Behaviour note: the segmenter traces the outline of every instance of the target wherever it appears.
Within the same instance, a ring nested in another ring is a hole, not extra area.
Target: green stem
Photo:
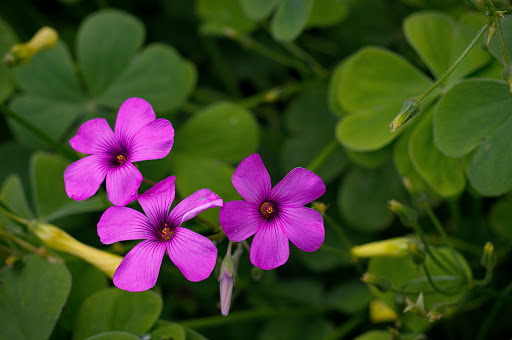
[[[276,62],[288,67],[294,68],[302,72],[309,72],[308,68],[306,67],[300,62],[287,56],[273,50],[258,42],[249,36],[245,35],[241,35],[236,32],[232,30],[225,31],[225,36],[238,42],[243,46],[256,52]]]
[[[488,23],[486,23],[477,34],[464,51],[447,71],[432,85],[422,94],[415,98],[419,102],[421,102],[443,82],[445,81],[464,59],[471,50],[476,44],[485,32],[488,26]]]
[[[20,246],[30,251],[42,256],[45,252],[42,249],[35,247],[22,239],[17,237],[18,236],[13,235],[8,232],[3,230],[4,229],[0,229],[0,234],[13,241]]]
[[[0,104],[0,112],[6,116],[12,119],[24,127],[28,130],[33,134],[41,139],[48,145],[56,151],[60,153],[67,158],[76,159],[77,155],[73,152],[65,148],[54,140],[47,134],[38,127],[31,122],[8,107],[4,105]]]
[[[500,21],[502,20],[500,19],[498,15],[494,20],[495,20],[500,46],[504,60],[505,64],[505,66],[510,66],[510,58],[507,50],[506,49]]]
[[[451,273],[453,273],[453,271],[447,267],[441,262],[439,260],[434,254],[431,249],[429,244],[426,239],[425,235],[423,231],[418,223],[414,223],[412,226],[418,236],[419,236],[422,243],[426,252],[434,262],[440,268],[446,272]]]
[[[341,240],[344,244],[348,251],[350,251],[350,250],[353,246],[348,237],[341,226],[335,222],[332,218],[327,215],[322,216],[324,217],[324,218],[327,222],[335,231],[338,235]],[[353,258],[351,254],[350,253],[350,257],[354,262],[354,264],[358,272],[362,274],[364,271],[361,265],[358,261],[358,260]]]
[[[6,215],[11,219],[16,222],[26,226],[29,224],[29,221],[18,216],[11,212],[11,210],[6,207],[3,202],[0,202],[0,211],[4,213]]]
[[[334,254],[343,256],[348,257],[350,258],[351,256],[350,252],[345,250],[340,249],[323,244],[320,247],[320,249],[330,252]]]
[[[430,274],[426,265],[424,263],[423,268],[424,272],[428,282],[431,287],[437,292],[442,295],[449,296],[457,295],[459,293],[457,292],[449,292],[445,291],[437,286],[434,282]]]
[[[257,319],[268,319],[283,316],[281,315],[292,316],[305,316],[324,313],[328,309],[324,307],[315,307],[307,306],[309,307],[297,308],[264,308],[253,310],[230,313],[228,317],[222,316],[215,316],[193,319],[186,320],[179,323],[183,326],[195,329],[201,329],[213,327],[217,327],[229,324],[236,324],[241,322],[254,320]]]
[[[267,90],[261,92],[239,101],[238,104],[244,107],[249,109],[258,106],[263,103],[271,103],[276,101],[276,100],[297,92],[310,85],[309,83],[290,83],[284,85]]]
[[[502,292],[499,298],[497,298],[495,303],[493,307],[489,313],[488,313],[486,318],[483,322],[477,337],[478,340],[483,340],[488,338],[487,334],[500,309],[503,305],[507,299],[506,298],[512,291],[512,283],[510,283]]]
[[[427,214],[434,225],[434,226],[443,239],[443,240],[450,250],[451,253],[465,279],[468,280],[467,274],[462,264],[459,259],[451,241],[448,237],[443,227],[437,217],[432,210],[428,202],[425,202],[424,207]],[[451,263],[451,261],[448,262]]]
[[[329,159],[334,152],[340,148],[340,146],[339,142],[335,139],[333,139],[329,144],[325,146],[322,150],[317,156],[307,167],[310,171],[315,172]]]
[[[288,42],[283,44],[284,47],[293,54],[305,62],[310,65],[314,73],[320,78],[328,78],[329,73],[315,58],[292,42]]]
[[[333,340],[342,339],[346,337],[347,335],[353,331],[361,324],[366,320],[363,314],[359,314],[354,316],[342,324],[324,337],[323,336],[322,340]]]

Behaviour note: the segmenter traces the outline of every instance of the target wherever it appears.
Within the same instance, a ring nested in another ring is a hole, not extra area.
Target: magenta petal
[[[226,235],[231,241],[240,242],[255,234],[258,229],[264,222],[259,212],[259,208],[254,204],[246,201],[228,201],[230,202],[225,202],[219,213],[219,221]]]
[[[311,202],[324,194],[326,190],[325,184],[321,178],[310,170],[302,168],[295,168],[288,173],[272,190],[270,197],[270,200],[281,203],[297,205],[303,205]]]
[[[170,122],[165,119],[158,119],[145,126],[136,133],[131,141],[130,148],[130,161],[135,162],[154,159],[160,159],[166,157],[170,151],[172,147],[174,139],[174,130]]]
[[[115,135],[129,144],[137,132],[142,128],[156,119],[156,116],[151,105],[143,99],[139,98],[128,98],[121,106],[118,112],[115,125]]]
[[[215,266],[217,258],[217,250],[212,241],[205,237],[188,229],[181,227],[176,227],[174,236],[167,244],[167,250],[170,258],[188,280],[195,282],[203,280],[209,277]]]
[[[113,276],[113,281],[116,286],[121,289],[133,292],[148,290],[154,286],[158,277],[161,264],[166,247],[164,243],[152,240],[145,240],[136,245],[124,258]]]
[[[96,118],[83,123],[78,130],[77,134],[69,141],[70,144],[73,149],[79,152],[87,154],[108,153],[116,143],[113,131],[106,120],[103,118]]]
[[[154,231],[147,217],[143,214],[131,208],[114,206],[107,209],[101,217],[97,225],[97,232],[102,243],[106,244],[110,244],[121,241],[144,239],[155,239]]]
[[[264,165],[262,160],[259,154],[252,154],[243,160],[236,169],[232,177],[232,182],[235,188],[238,192],[245,200],[258,204],[262,204],[265,199],[269,196],[271,189],[271,180],[267,170]]]
[[[92,155],[81,159],[69,165],[64,172],[65,189],[68,196],[73,199],[79,201],[84,200],[92,196],[97,192],[107,173],[109,166],[107,162],[103,156],[96,155]]]
[[[288,239],[280,227],[277,226],[272,223],[267,223],[257,231],[252,242],[250,252],[250,259],[253,265],[265,270],[273,269],[284,264],[287,260],[289,256],[289,244]]]
[[[161,222],[166,220],[169,213],[170,208],[175,197],[175,176],[171,176],[159,182],[138,197],[138,200],[144,211],[153,225],[159,225]]]
[[[200,189],[180,202],[172,211],[170,214],[170,220],[174,226],[179,226],[184,222],[193,218],[198,214],[203,211],[210,208],[216,207],[220,207],[223,205],[223,201],[219,196],[208,189]]]
[[[322,244],[325,238],[325,232],[323,219],[319,212],[309,208],[300,206],[296,207],[289,207],[280,211],[279,219],[275,223],[280,226],[289,240],[300,249],[307,252],[316,251]]]
[[[112,167],[108,170],[106,178],[106,184],[107,196],[112,203],[117,206],[124,206],[137,198],[137,192],[142,181],[143,177],[139,170],[131,163],[122,164],[124,165]]]

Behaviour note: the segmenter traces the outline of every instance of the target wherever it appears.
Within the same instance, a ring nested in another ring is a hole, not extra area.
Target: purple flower
[[[138,189],[142,181],[143,177],[139,170],[135,167],[134,163],[139,161],[164,158],[170,152],[174,138],[174,130],[170,122],[165,119],[157,119],[151,105],[145,100],[138,98],[129,98],[120,107],[116,121],[114,133],[104,118],[93,119],[82,124],[77,133],[69,142],[76,151],[90,155],[69,165],[64,172],[65,189],[69,197],[78,201],[87,199],[96,193],[99,187],[106,177],[106,186],[108,198],[114,205],[123,206],[136,199]]]
[[[138,200],[146,215],[127,207],[110,207],[103,214],[97,226],[98,235],[104,244],[111,244],[119,241],[144,239],[126,255],[114,274],[113,281],[118,288],[133,292],[146,290],[152,288],[156,283],[163,257],[166,249],[171,260],[180,270],[187,279],[194,282],[206,279],[211,273],[216,264],[217,250],[211,240],[186,228],[180,227],[182,223],[193,218],[201,212],[209,208],[222,206],[222,199],[208,189],[201,189],[183,200],[169,213],[170,208],[175,196],[175,176],[170,176],[139,196]]]
[[[232,178],[233,185],[245,201],[236,201],[226,202],[220,211],[219,220],[226,234],[231,241],[240,242],[255,234],[250,251],[250,257],[252,264],[262,269],[268,270],[283,265],[289,257],[289,240],[301,250],[309,252],[317,250],[324,241],[325,233],[322,216],[316,211],[302,206],[324,195],[326,188],[321,178],[309,170],[302,168],[296,168],[291,171],[272,189],[271,180],[259,154],[252,154],[241,162],[235,171]]]

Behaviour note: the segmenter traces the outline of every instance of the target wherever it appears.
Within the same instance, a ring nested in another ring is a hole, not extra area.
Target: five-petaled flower
[[[145,100],[138,98],[130,98],[123,103],[118,112],[114,133],[104,118],[93,119],[86,122],[80,127],[76,135],[69,141],[72,148],[79,152],[91,155],[74,162],[68,166],[64,173],[65,189],[69,197],[76,200],[84,200],[95,194],[106,176],[106,186],[108,198],[114,205],[123,206],[136,199],[138,189],[142,181],[143,177],[139,170],[135,167],[134,163],[139,161],[164,158],[171,150],[174,139],[174,130],[170,122],[165,119],[157,119],[151,105]]]
[[[267,270],[283,265],[289,257],[289,240],[301,250],[309,252],[317,250],[324,241],[325,235],[323,220],[318,211],[302,206],[325,194],[326,187],[321,178],[314,173],[304,168],[296,168],[292,170],[272,189],[271,180],[259,154],[252,154],[241,162],[232,176],[232,182],[237,191],[246,200],[226,202],[220,211],[219,221],[229,239],[235,242],[240,242],[255,234],[250,251],[250,258],[252,263],[259,268]]]
[[[138,200],[146,215],[127,207],[110,207],[103,214],[97,226],[97,231],[101,241],[105,244],[110,244],[120,241],[144,239],[126,255],[114,274],[113,281],[118,288],[130,291],[142,291],[152,288],[156,283],[164,254],[166,249],[171,260],[181,271],[187,279],[194,282],[203,280],[209,277],[215,266],[217,257],[217,249],[210,239],[181,226],[182,223],[193,218],[201,212],[209,208],[222,206],[223,202],[216,194],[207,189],[199,190],[183,200],[169,213],[170,208],[175,196],[175,177],[171,176],[158,183],[143,194],[139,195]]]

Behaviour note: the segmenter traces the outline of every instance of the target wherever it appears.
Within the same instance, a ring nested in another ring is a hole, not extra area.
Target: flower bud
[[[312,204],[311,208],[318,211],[323,217],[327,209],[327,205],[325,203],[321,202],[314,201]]]
[[[380,292],[384,293],[388,292],[391,288],[392,285],[390,281],[384,278],[379,277],[373,274],[366,272],[368,273],[364,273],[360,280],[365,283],[370,284],[376,287]]]
[[[482,266],[489,270],[489,269],[493,269],[496,263],[496,257],[494,247],[492,243],[491,242],[487,242],[484,247],[482,256],[481,261]]]
[[[35,222],[29,226],[31,230],[47,247],[70,254],[74,255],[95,266],[102,271],[108,276],[112,278],[117,268],[122,261],[122,257],[114,254],[91,247],[80,242],[62,230],[52,225],[38,222]]]
[[[438,304],[434,306],[426,315],[429,320],[429,322],[434,322],[439,320],[445,315],[446,311],[446,306],[443,304]]]
[[[425,317],[427,312],[425,308],[424,303],[423,293],[421,292],[418,296],[416,302],[412,302],[410,299],[406,297],[406,302],[407,306],[405,308],[403,312],[405,313],[410,312],[416,314],[416,315],[421,317]]]
[[[409,255],[413,263],[419,266],[424,264],[426,259],[426,255],[424,251],[420,249],[419,248],[417,244],[411,241],[408,245]]]
[[[393,132],[412,118],[416,115],[420,113],[422,108],[421,105],[421,101],[419,101],[415,98],[410,98],[405,101],[403,106],[400,112],[390,124],[391,132]]]
[[[45,49],[53,48],[56,44],[58,40],[58,34],[53,28],[45,26],[38,30],[31,40],[26,43],[16,44],[7,52],[2,61],[2,62],[11,67],[16,66],[21,66],[27,64],[35,54]]]
[[[510,65],[508,66],[506,66],[506,68],[502,70],[502,79],[506,81],[509,86],[510,90],[510,93],[512,93],[512,66]]]
[[[487,30],[486,45],[489,45],[490,41],[497,31],[496,24],[494,21],[488,28]]]
[[[219,277],[220,297],[221,311],[222,315],[227,316],[229,312],[233,287],[234,279],[234,265],[233,260],[230,254],[226,254],[222,263]]]
[[[397,319],[397,315],[394,310],[389,307],[385,302],[380,299],[373,299],[369,304],[369,318],[372,323],[378,323],[395,321]]]
[[[351,254],[356,257],[400,257],[407,256],[408,252],[408,247],[409,239],[404,237],[399,237],[386,240],[373,242],[357,246],[351,247]]]
[[[410,226],[408,227],[414,226],[417,222],[417,215],[416,211],[398,201],[393,199],[393,200],[388,201],[388,205],[391,211],[398,215],[401,221],[404,226]]]

